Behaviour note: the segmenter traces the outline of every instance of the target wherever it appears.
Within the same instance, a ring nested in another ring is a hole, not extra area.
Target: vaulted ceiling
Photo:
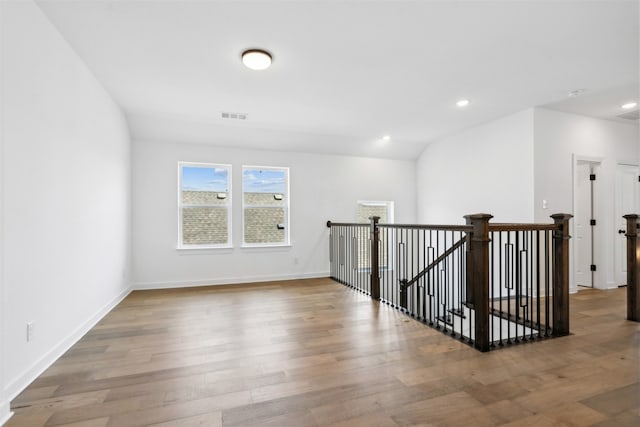
[[[123,109],[136,139],[205,143],[228,146],[411,159],[419,155],[426,144],[450,134],[536,105],[624,122],[620,104],[638,99],[639,1],[539,1],[244,1],[38,0],[38,5]],[[259,47],[273,53],[273,66],[263,72],[246,69],[239,58],[244,49]],[[221,112],[245,113],[248,120],[222,119]],[[472,102],[465,108],[456,107],[456,101],[465,97]],[[578,97],[568,98],[569,91],[584,90]],[[381,141],[382,135],[390,135],[390,141]]]

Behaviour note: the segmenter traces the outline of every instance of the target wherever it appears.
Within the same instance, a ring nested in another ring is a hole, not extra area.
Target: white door
[[[575,182],[576,186],[575,193],[575,201],[574,224],[575,235],[574,248],[574,259],[575,265],[574,276],[576,285],[584,287],[593,287],[593,273],[590,268],[593,263],[593,240],[592,227],[590,222],[592,218],[592,182],[589,177],[592,173],[592,163],[579,161],[577,164]]]
[[[624,233],[626,232],[626,220],[622,217],[626,214],[640,214],[640,184],[639,180],[640,172],[640,168],[635,165],[618,164],[616,172],[615,203],[615,223],[617,227],[615,231],[615,257],[616,281],[618,285],[626,284],[627,275],[626,262],[626,238]]]

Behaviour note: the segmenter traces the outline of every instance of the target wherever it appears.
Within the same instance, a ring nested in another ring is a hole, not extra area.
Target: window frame
[[[242,179],[242,248],[257,248],[286,247],[291,246],[290,225],[290,167],[270,166],[242,165],[241,175]],[[244,174],[246,170],[255,170],[253,169],[264,170],[285,171],[285,191],[284,193],[285,205],[256,205],[246,204],[245,199],[245,189]],[[246,235],[245,222],[245,212],[247,208],[280,208],[284,206],[285,234],[284,242],[247,243],[245,239]]]
[[[177,170],[178,178],[177,192],[178,196],[177,204],[178,228],[178,241],[176,249],[181,250],[227,249],[233,248],[232,227],[232,215],[233,211],[232,206],[232,177],[233,169],[232,164],[179,161]],[[200,204],[196,205],[190,204],[184,204],[182,200],[182,183],[183,177],[182,171],[184,166],[189,167],[197,167],[213,169],[219,168],[223,168],[227,170],[227,183],[228,187],[224,204]],[[196,207],[227,209],[227,242],[218,244],[184,244],[183,227],[183,208]]]

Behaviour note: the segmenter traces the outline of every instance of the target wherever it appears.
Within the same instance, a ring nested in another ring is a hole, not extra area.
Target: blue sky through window
[[[246,192],[269,193],[280,193],[284,194],[286,191],[286,170],[258,169],[250,168],[243,170],[243,191]]]
[[[203,191],[224,192],[228,192],[228,171],[226,168],[206,167],[182,166],[182,191]]]

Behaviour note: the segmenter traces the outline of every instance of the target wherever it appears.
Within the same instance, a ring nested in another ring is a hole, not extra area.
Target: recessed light
[[[383,141],[388,141],[390,140],[390,136],[388,135],[384,135],[382,138]]]
[[[631,109],[637,106],[638,105],[637,102],[629,102],[622,105],[621,108],[626,109]]]
[[[456,105],[459,107],[465,107],[469,105],[470,101],[467,99],[462,99],[458,101],[457,100]]]
[[[258,49],[250,49],[242,52],[242,60],[244,65],[249,68],[253,70],[263,70],[269,68],[272,62],[272,57],[270,53],[264,50]]]

